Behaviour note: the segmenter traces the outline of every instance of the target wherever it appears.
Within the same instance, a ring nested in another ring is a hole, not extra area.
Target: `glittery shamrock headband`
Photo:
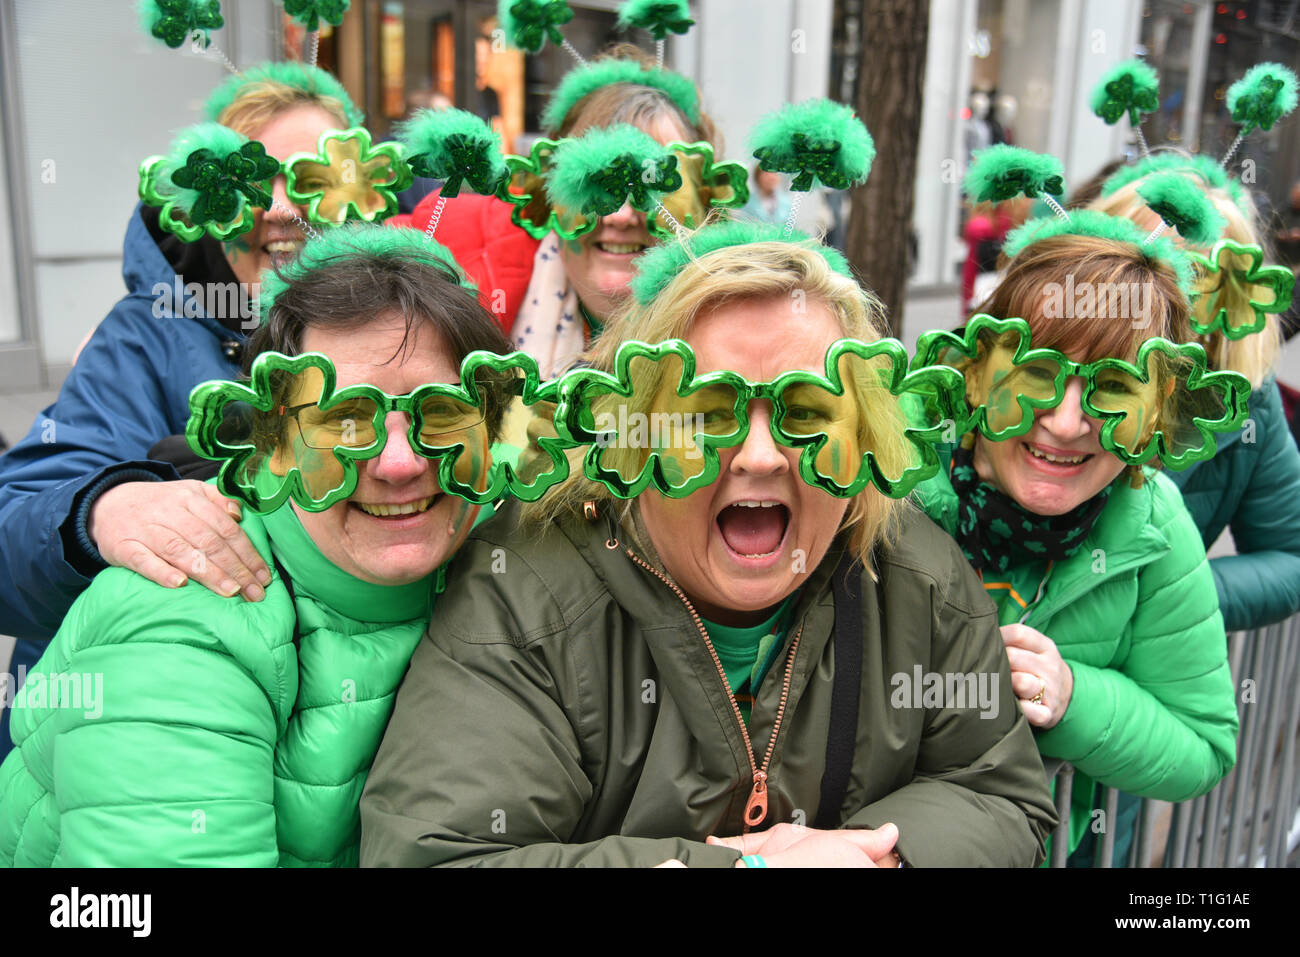
[[[1084,379],[1081,404],[1086,414],[1104,421],[1099,437],[1100,446],[1131,466],[1157,459],[1176,471],[1212,456],[1217,448],[1214,434],[1237,429],[1246,416],[1250,384],[1246,378],[1234,372],[1209,372],[1204,348],[1197,344],[1177,344],[1156,336],[1142,343],[1134,363],[1109,357],[1082,365],[1056,350],[1031,347],[1029,324],[1020,318],[1003,319],[976,314],[961,332],[933,331],[921,335],[911,367],[914,371],[938,365],[962,370],[966,377],[967,415],[957,421],[957,432],[976,429],[993,442],[1025,435],[1033,426],[1035,411],[1055,408],[1065,400],[1067,379],[1076,376]]]
[[[579,64],[585,64],[584,58],[564,36],[559,28],[573,19],[573,12],[566,0],[498,0],[498,19],[508,44],[531,53],[538,53],[547,41],[566,50]],[[668,33],[685,34],[693,24],[687,0],[627,0],[619,7],[618,24],[623,29],[638,28],[649,31],[656,41],[657,63],[661,68],[664,60],[664,43]]]

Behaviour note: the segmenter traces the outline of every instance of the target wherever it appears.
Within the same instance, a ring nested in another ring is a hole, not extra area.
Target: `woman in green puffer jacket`
[[[355,866],[359,850],[359,797],[411,654],[429,621],[438,573],[467,535],[479,510],[439,489],[436,462],[415,453],[408,441],[407,413],[390,411],[382,420],[388,434],[377,455],[356,462],[357,482],[351,496],[319,512],[286,506],[262,516],[247,508],[240,524],[275,574],[261,603],[222,597],[195,582],[173,591],[120,567],[104,571],[75,603],[55,638],[15,699],[12,724],[15,747],[0,769],[0,864],[23,866]],[[273,302],[249,352],[324,353],[335,366],[338,387],[367,383],[398,397],[428,382],[456,382],[462,358],[473,350],[509,351],[502,333],[420,234],[373,228],[369,231],[338,230],[309,243],[282,283],[266,278]],[[330,419],[322,415],[323,385],[315,366],[272,382],[273,411],[256,420],[274,436],[262,480],[276,481],[291,457],[308,485],[337,486],[338,460],[322,450]],[[502,417],[489,405],[464,435],[485,450]],[[374,419],[367,414],[351,422],[361,447]]]
[[[1083,408],[1083,369],[1068,370],[1062,402],[1051,408],[1028,408],[1022,403],[1044,386],[1052,392],[1054,368],[1012,354],[1018,341],[1009,333],[989,333],[968,360],[953,362],[965,371],[971,405],[982,407],[985,426],[964,436],[940,472],[914,493],[923,509],[955,537],[995,601],[1011,665],[1014,688],[1044,756],[1069,761],[1076,767],[1069,847],[1077,847],[1092,819],[1095,781],[1146,797],[1179,802],[1208,792],[1234,764],[1237,714],[1217,596],[1199,535],[1173,483],[1160,473],[1125,463],[1101,445],[1103,421]],[[1030,242],[1012,260],[1003,281],[982,311],[996,317],[1026,317],[1032,347],[1058,350],[1079,364],[1114,357],[1133,362],[1144,339],[1167,333],[1188,309],[1169,264],[1136,244],[1085,235],[1062,235]],[[1147,445],[1158,428],[1172,444],[1178,428],[1170,413],[1182,384],[1152,359],[1145,383],[1101,371],[1094,376],[1091,403],[1130,402],[1128,419],[1113,434],[1131,453]],[[1066,318],[1049,304],[1052,291],[1092,289],[1102,299],[1111,288],[1136,289],[1151,289],[1147,315]],[[1120,861],[1131,828],[1123,821],[1105,823],[1115,830]]]

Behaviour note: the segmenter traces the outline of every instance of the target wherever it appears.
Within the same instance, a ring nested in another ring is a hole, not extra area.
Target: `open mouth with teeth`
[[[351,502],[350,507],[355,508],[373,518],[388,521],[407,519],[426,512],[437,499],[437,494],[416,501],[399,504],[365,503]]]
[[[1040,447],[1030,443],[1024,442],[1023,446],[1030,458],[1049,467],[1065,469],[1072,469],[1081,466],[1094,456],[1089,453],[1079,453],[1066,455],[1059,452],[1051,453]]]
[[[639,255],[647,246],[640,243],[624,243],[598,242],[594,244],[600,251],[613,255]]]
[[[281,268],[292,262],[296,259],[304,244],[304,240],[279,240],[269,242],[262,247],[262,251],[269,259],[274,267]]]
[[[722,508],[715,520],[723,541],[728,549],[741,558],[748,559],[762,559],[771,557],[780,551],[784,543],[790,523],[790,512],[787,506],[779,502],[770,500],[744,500]]]

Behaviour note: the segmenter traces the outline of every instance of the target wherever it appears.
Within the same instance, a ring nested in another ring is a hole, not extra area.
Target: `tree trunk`
[[[862,46],[855,108],[876,142],[877,154],[867,184],[854,189],[846,243],[848,258],[859,276],[885,304],[894,336],[901,334],[905,291],[911,256],[909,251],[922,109],[922,99],[928,36],[929,0],[864,0],[862,18]]]

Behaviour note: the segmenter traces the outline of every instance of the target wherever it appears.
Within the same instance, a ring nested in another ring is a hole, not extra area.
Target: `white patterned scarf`
[[[568,370],[587,346],[585,323],[581,316],[575,290],[569,284],[561,257],[558,236],[553,232],[545,237],[538,247],[528,288],[511,332],[511,340],[516,347],[537,359],[543,379],[550,379]]]

